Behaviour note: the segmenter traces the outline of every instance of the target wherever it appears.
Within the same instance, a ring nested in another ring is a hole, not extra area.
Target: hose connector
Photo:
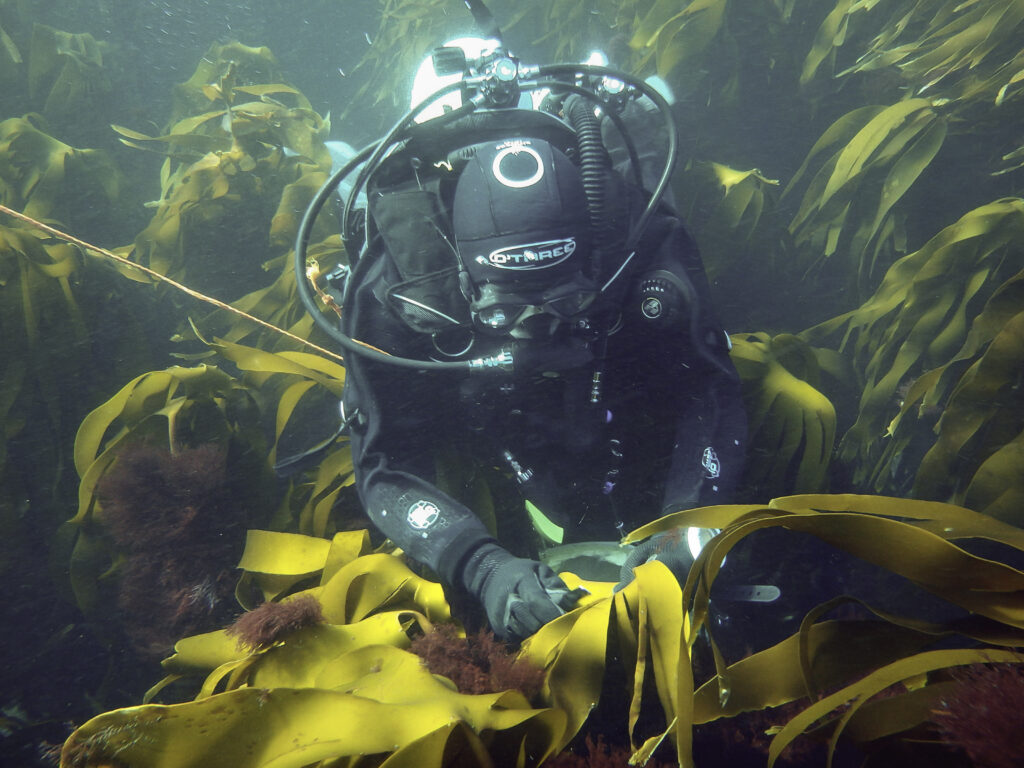
[[[498,354],[474,359],[468,361],[468,367],[471,372],[475,372],[499,369],[507,371],[511,371],[513,366],[513,355],[510,347],[503,347]]]
[[[602,381],[603,375],[603,371],[599,369],[593,372],[591,384],[590,396],[589,400],[591,404],[596,404],[600,402],[602,395],[602,389],[603,385]]]

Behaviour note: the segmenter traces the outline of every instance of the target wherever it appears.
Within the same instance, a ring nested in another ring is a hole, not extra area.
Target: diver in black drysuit
[[[436,457],[450,447],[478,466],[499,467],[518,484],[536,523],[554,541],[610,540],[637,526],[674,511],[729,501],[742,469],[747,425],[738,376],[729,358],[729,340],[712,313],[707,282],[697,249],[677,215],[664,204],[656,211],[631,257],[618,250],[649,194],[613,170],[606,173],[602,220],[591,219],[576,165],[545,126],[477,115],[465,128],[464,147],[440,158],[433,143],[412,144],[388,159],[368,185],[367,245],[348,282],[341,330],[357,341],[409,359],[464,359],[511,352],[513,366],[477,374],[410,370],[349,353],[342,409],[347,417],[358,493],[373,524],[412,558],[433,570],[448,588],[467,593],[481,603],[496,634],[520,639],[572,607],[577,598],[547,566],[524,554],[523,541],[499,543],[472,509],[435,485]],[[470,311],[470,300],[486,285],[520,303],[490,315]],[[433,250],[462,265],[431,274],[402,260],[412,250],[423,265]],[[551,267],[515,269],[501,260],[550,259]],[[584,277],[599,252],[604,263],[595,282]],[[447,144],[461,131],[458,123],[444,128]],[[524,243],[539,251],[524,256]]]

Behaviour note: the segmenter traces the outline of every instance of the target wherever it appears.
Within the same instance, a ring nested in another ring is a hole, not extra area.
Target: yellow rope
[[[93,245],[8,207],[0,203],[0,211],[29,224],[58,238],[98,255],[140,272],[156,280],[167,284],[196,299],[246,319],[308,347],[325,356],[343,362],[342,356],[232,306],[194,290],[158,272],[120,256],[106,249]]]

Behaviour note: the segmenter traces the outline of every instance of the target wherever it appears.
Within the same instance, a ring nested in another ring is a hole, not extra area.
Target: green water
[[[952,25],[946,28],[908,0],[854,14],[827,35],[831,5],[813,2],[720,3],[671,41],[677,2],[513,2],[493,6],[507,43],[524,61],[581,60],[592,47],[611,52],[613,63],[651,75],[657,68],[675,92],[681,151],[673,189],[678,206],[701,247],[720,319],[730,333],[797,334],[866,304],[892,265],[980,206],[1020,195],[1024,108],[1020,14],[1011,10],[970,55],[940,50],[933,39],[945,40],[995,2],[964,10],[938,3]],[[0,199],[101,247],[116,249],[134,244],[156,213],[167,145],[127,146],[111,124],[155,138],[170,130],[177,88],[189,79],[213,45],[235,42],[272,51],[275,72],[329,122],[320,136],[361,146],[384,131],[404,108],[414,63],[433,45],[473,29],[463,3],[291,0],[286,3],[0,0],[0,122],[27,117],[35,131],[77,150],[100,150],[104,161],[69,161],[43,207],[24,207],[47,183],[25,181],[44,148],[0,142]],[[93,594],[73,593],[69,571],[100,550],[112,557],[102,525],[64,526],[80,506],[74,439],[85,416],[142,373],[201,362],[206,348],[170,341],[209,309],[179,295],[126,279],[99,261],[81,258],[66,285],[24,266],[11,239],[0,240],[0,367],[0,581],[6,589],[0,631],[0,765],[49,764],[44,753],[95,712],[133,704],[161,673],[156,659],[132,651],[110,601],[118,562]],[[1024,434],[1024,404],[1013,349],[994,361],[987,409],[950,462],[920,478],[917,469],[935,443],[938,418],[950,400],[925,405],[903,423],[898,451],[885,454],[886,429],[921,375],[948,365],[946,376],[959,376],[989,345],[968,349],[970,325],[993,295],[1003,296],[1005,328],[1024,307],[1010,278],[1024,266],[1024,229],[1018,213],[976,224],[988,247],[966,239],[956,269],[924,279],[887,317],[915,303],[942,306],[944,285],[968,285],[934,326],[920,326],[924,350],[900,373],[897,360],[906,347],[874,360],[865,350],[843,349],[849,367],[840,376],[793,351],[788,368],[834,404],[837,455],[825,446],[813,484],[800,486],[806,435],[755,442],[744,502],[795,491],[876,492],[982,504],[1020,494],[1021,458],[1008,455],[979,475],[980,465]],[[288,248],[269,237],[282,190],[261,188],[241,216],[184,229],[181,252],[192,260],[185,282],[229,301],[273,284]],[[927,100],[904,121],[889,124],[857,155],[854,144],[873,115],[913,99]],[[266,507],[249,522],[269,525],[275,504],[288,493],[283,485],[260,487]],[[661,42],[646,49],[640,19],[663,21]],[[256,397],[254,425],[273,431],[273,407]],[[846,169],[848,183],[819,210],[814,207],[835,191],[825,183],[834,169]],[[917,49],[928,62],[892,53],[900,43]],[[861,396],[890,370],[897,371],[875,389],[877,402]],[[106,610],[93,614],[79,607],[106,601]],[[731,182],[750,199],[727,198]],[[861,416],[865,433],[847,432]]]

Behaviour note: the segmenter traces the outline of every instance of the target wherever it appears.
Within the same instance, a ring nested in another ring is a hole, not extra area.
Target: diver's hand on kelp
[[[576,603],[584,592],[580,590],[570,590],[565,584],[548,566],[533,560],[516,557],[495,543],[487,542],[471,555],[463,572],[463,582],[469,592],[479,599],[486,612],[490,626],[497,636],[506,640],[522,640],[537,631],[543,625],[575,607]]]
[[[634,545],[621,569],[619,583],[615,586],[614,591],[619,591],[633,581],[635,568],[653,560],[658,560],[667,566],[681,584],[685,582],[694,559],[689,546],[686,533],[688,529],[671,529],[656,534]]]

